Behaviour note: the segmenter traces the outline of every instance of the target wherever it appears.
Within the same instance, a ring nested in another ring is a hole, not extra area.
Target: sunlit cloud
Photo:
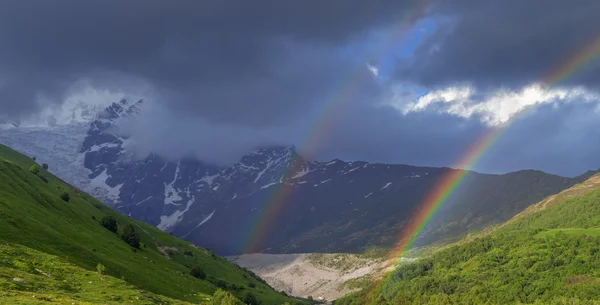
[[[506,122],[527,108],[553,103],[557,105],[576,102],[593,103],[600,103],[600,95],[582,87],[546,89],[539,84],[533,84],[518,90],[499,89],[489,92],[478,92],[475,88],[468,86],[451,87],[432,91],[420,96],[414,96],[407,98],[407,92],[395,93],[392,99],[385,103],[393,107],[405,115],[409,113],[431,111],[443,114],[448,114],[467,119],[477,118],[489,126],[495,126]]]

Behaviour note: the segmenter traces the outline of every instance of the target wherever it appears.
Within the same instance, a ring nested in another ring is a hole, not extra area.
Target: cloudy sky
[[[106,102],[123,95],[145,98],[149,105],[142,116],[122,127],[137,138],[140,152],[155,151],[173,158],[191,153],[211,162],[229,163],[257,145],[292,144],[309,157],[323,160],[335,158],[421,165],[450,166],[480,137],[500,126],[507,129],[474,168],[488,173],[533,168],[570,176],[600,167],[600,59],[595,56],[600,49],[600,2],[595,0],[458,0],[454,1],[418,0],[241,1],[77,0],[40,1],[34,0],[0,1],[0,104],[6,117],[23,118],[60,106],[73,97],[86,102]]]

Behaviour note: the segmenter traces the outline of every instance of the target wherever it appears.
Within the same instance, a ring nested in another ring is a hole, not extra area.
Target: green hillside
[[[262,304],[305,303],[309,302],[289,298],[275,291],[257,277],[209,251],[198,247],[163,232],[150,225],[132,219],[115,212],[90,196],[74,188],[51,174],[38,164],[39,173],[35,174],[29,169],[35,164],[34,160],[0,144],[0,304],[36,304],[41,297],[69,304],[71,300],[77,300],[77,304],[95,303],[108,304],[119,304],[131,301],[136,304],[171,304],[200,303],[209,300],[220,287],[243,300],[249,292]],[[138,249],[132,246],[120,237],[128,225],[132,225],[140,241]],[[119,226],[116,234],[99,224],[106,216],[113,216]],[[205,276],[192,277],[189,272],[194,265],[200,267]],[[63,193],[68,193],[69,201],[60,198]]]
[[[530,207],[503,225],[491,231],[447,247],[426,258],[398,267],[387,281],[372,285],[359,292],[337,301],[337,305],[360,304],[550,304],[600,304],[600,175],[596,175],[586,181]]]

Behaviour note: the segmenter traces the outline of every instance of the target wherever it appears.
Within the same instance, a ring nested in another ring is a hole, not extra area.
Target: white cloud
[[[489,126],[495,126],[504,123],[525,110],[544,104],[554,103],[555,105],[573,102],[600,102],[600,95],[582,87],[547,89],[538,84],[534,84],[517,91],[505,90],[497,90],[484,94],[478,93],[474,88],[467,86],[451,87],[440,90],[431,91],[421,96],[411,99],[407,102],[406,91],[394,94],[393,99],[385,104],[395,108],[405,115],[414,112],[434,111],[468,119],[476,117]]]
[[[59,102],[57,101],[46,100],[41,96],[39,101],[40,105],[46,105],[35,112],[21,119],[20,122],[21,127],[45,127],[55,125],[63,125],[73,123],[87,123],[95,119],[96,115],[112,103],[117,102],[124,98],[131,101],[136,101],[149,94],[149,90],[144,88],[134,90],[132,89],[116,91],[114,90],[97,88],[85,81],[79,81],[70,87],[65,99]]]
[[[372,74],[377,77],[379,76],[379,69],[376,67],[370,64],[367,64],[367,67]]]

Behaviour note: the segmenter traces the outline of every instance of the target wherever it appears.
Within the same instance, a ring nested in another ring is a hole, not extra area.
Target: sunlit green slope
[[[243,300],[249,292],[262,304],[278,304],[299,302],[275,291],[255,276],[205,249],[197,247],[148,225],[117,213],[88,195],[72,187],[51,174],[39,165],[39,173],[35,174],[29,170],[35,161],[0,144],[0,303],[33,304],[42,296],[66,304],[73,300],[104,304],[112,303],[117,304],[134,300],[134,304],[177,304],[182,301],[197,303],[209,300],[211,295],[221,287]],[[140,248],[132,247],[121,238],[124,228],[131,223],[140,238]],[[118,230],[115,234],[99,223],[106,216],[112,216],[117,220]],[[190,276],[192,266],[198,266],[206,276],[202,279]],[[61,199],[63,192],[69,195],[69,201]],[[105,277],[98,274],[98,267],[102,270]]]
[[[600,304],[600,175],[595,175],[588,180],[530,207],[503,225],[492,231],[450,246],[416,262],[400,266],[387,281],[367,288],[360,292],[340,300],[335,304],[571,304]]]

